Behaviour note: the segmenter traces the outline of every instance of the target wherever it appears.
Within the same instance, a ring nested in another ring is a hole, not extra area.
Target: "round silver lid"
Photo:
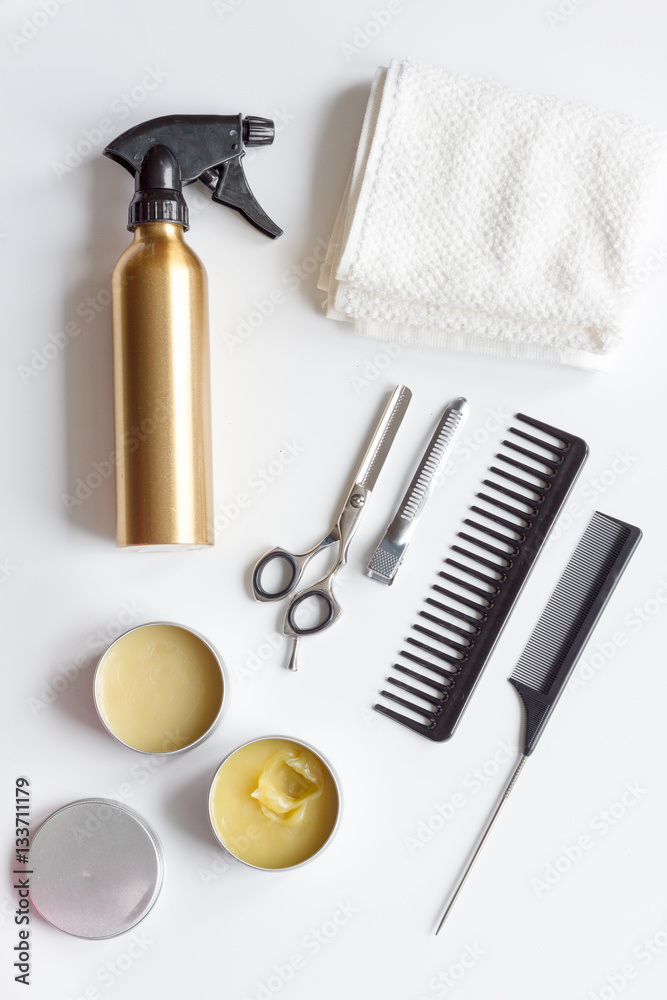
[[[69,934],[92,939],[104,939],[123,933],[139,922],[151,909],[161,889],[164,871],[162,848],[157,836],[148,823],[132,809],[113,800],[101,798],[80,800],[65,806],[48,817],[35,833],[30,849],[31,885],[30,893],[34,906],[47,921]]]

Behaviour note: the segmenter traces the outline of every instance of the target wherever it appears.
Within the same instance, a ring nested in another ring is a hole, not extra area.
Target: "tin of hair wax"
[[[248,866],[262,870],[290,870],[309,862],[319,855],[331,841],[339,825],[341,810],[340,782],[332,766],[320,751],[304,741],[282,736],[268,736],[245,743],[228,754],[217,769],[209,791],[209,817],[216,839],[235,858]]]
[[[94,677],[94,700],[99,717],[109,733],[125,746],[146,754],[175,755],[196,746],[209,736],[222,717],[227,681],[223,660],[211,643],[195,630],[174,622],[152,622],[134,628],[119,636],[100,657]]]
[[[30,894],[34,907],[52,925],[72,935],[92,939],[106,939],[128,931],[146,916],[156,901],[163,883],[164,865],[162,846],[152,827],[135,811],[113,800],[102,798],[77,800],[56,811],[44,821],[33,836],[29,854],[31,867]]]

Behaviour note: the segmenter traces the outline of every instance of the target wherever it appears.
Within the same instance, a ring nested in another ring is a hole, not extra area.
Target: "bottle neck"
[[[169,240],[177,242],[183,242],[184,232],[184,227],[178,223],[162,221],[154,221],[156,222],[143,223],[136,225],[134,229],[134,242],[153,242],[156,240]]]

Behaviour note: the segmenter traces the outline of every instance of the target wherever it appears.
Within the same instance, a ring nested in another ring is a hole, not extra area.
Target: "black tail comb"
[[[380,696],[410,711],[410,716],[378,703],[374,709],[436,742],[450,739],[549,533],[563,507],[589,452],[583,439],[519,413],[515,419],[538,433],[529,433],[523,426],[511,427],[491,473],[494,478],[483,480],[484,491],[476,495],[479,502],[470,508],[476,517],[465,519],[466,530],[457,535],[466,545],[454,544],[442,570],[411,632],[393,668],[406,680],[388,677],[392,690],[384,689]]]
[[[539,620],[510,679],[522,701],[524,712],[524,745],[522,755],[507,786],[451,896],[436,929],[438,933],[456,901],[485,842],[516,782],[528,757],[532,753],[559,698],[614,589],[626,567],[642,535],[638,528],[603,514],[596,512],[591,519]]]
[[[564,571],[525,648],[510,679],[522,699],[525,716],[523,753],[526,757],[532,753],[580,655],[642,535],[638,528],[596,511]]]

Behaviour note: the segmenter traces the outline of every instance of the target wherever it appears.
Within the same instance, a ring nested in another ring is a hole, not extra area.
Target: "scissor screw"
[[[362,508],[365,502],[365,497],[360,494],[354,494],[350,499],[350,503],[352,507],[357,508]]]

